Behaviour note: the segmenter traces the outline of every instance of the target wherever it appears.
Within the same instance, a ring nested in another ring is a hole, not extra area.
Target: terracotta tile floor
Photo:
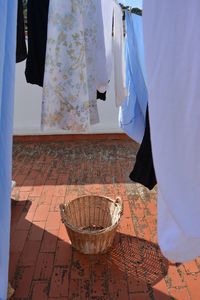
[[[29,143],[15,143],[14,148],[13,177],[17,184],[12,196],[12,224],[11,233],[10,280],[16,291],[13,299],[54,300],[68,299],[93,300],[148,300],[167,300],[174,299],[183,300],[200,300],[200,259],[177,266],[171,264],[162,256],[156,243],[156,190],[149,192],[140,185],[134,184],[129,181],[128,176],[132,168],[138,146],[130,141],[108,140],[106,141],[78,141],[74,142],[37,144]],[[113,249],[107,255],[93,256],[85,256],[72,249],[65,229],[60,220],[59,203],[65,202],[77,196],[91,193],[100,193],[114,198],[119,195],[124,201],[124,213]]]

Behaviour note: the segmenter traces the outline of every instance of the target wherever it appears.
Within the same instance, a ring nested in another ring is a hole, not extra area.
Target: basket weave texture
[[[84,196],[75,199],[66,204],[61,204],[60,209],[62,221],[65,225],[70,239],[73,247],[79,251],[85,254],[93,254],[104,253],[108,251],[111,246],[112,246],[117,228],[118,227],[123,210],[123,206],[122,202],[120,198],[114,200],[107,197],[94,195]]]
[[[8,288],[7,299],[9,299],[13,296],[14,292],[15,292],[10,283],[9,281]]]

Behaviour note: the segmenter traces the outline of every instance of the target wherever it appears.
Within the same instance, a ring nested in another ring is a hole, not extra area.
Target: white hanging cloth
[[[115,97],[115,101],[117,108],[121,105],[127,96],[126,81],[125,47],[125,43],[123,25],[123,16],[121,8],[117,1],[113,0],[107,1],[109,0],[101,0],[102,6],[102,10],[104,29],[105,50],[106,54],[106,63],[107,67],[108,83],[111,79],[112,72],[114,69],[114,77]],[[100,92],[105,92],[108,86],[104,86],[99,89]],[[97,62],[99,66],[99,69],[102,69],[101,65]]]
[[[104,40],[102,44],[105,47],[103,51],[105,51],[106,65],[106,69],[104,69],[102,65],[102,61],[98,60],[99,59],[96,60],[97,68],[97,72],[102,72],[107,75],[107,80],[106,84],[98,84],[97,86],[97,90],[102,93],[103,93],[107,90],[109,82],[110,82],[111,78],[113,64],[112,59],[113,61],[112,37],[113,14],[114,6],[114,2],[113,0],[107,1],[109,0],[101,0],[99,2],[101,6],[103,25],[103,30]]]
[[[199,16],[200,6],[200,0],[177,0],[173,2],[173,10],[170,1],[145,0],[143,13],[144,25],[144,37],[147,74],[147,81],[149,96],[149,105],[152,148],[159,191],[158,204],[158,236],[161,249],[167,258],[175,261],[182,262],[193,259],[200,254],[200,137],[200,87],[199,83],[200,73],[200,60],[199,56],[200,40],[200,20]]]
[[[14,80],[16,56],[16,35],[17,13],[17,1],[9,0],[0,0],[0,300],[4,300],[7,299],[8,273],[9,255],[10,233],[11,203],[10,194],[11,196],[11,181],[12,159],[12,145],[13,123],[14,95]]]
[[[109,82],[111,78],[112,62],[112,52],[111,54],[112,46],[112,25],[113,5],[113,1],[103,0],[97,0],[98,21],[97,32],[97,36],[96,59],[96,88],[99,92],[103,93],[107,91]]]
[[[127,96],[128,94],[126,87],[126,78],[125,73],[126,75],[125,58],[125,43],[123,25],[123,17],[121,8],[114,0],[114,39],[113,43],[114,61],[114,67],[115,89],[115,98],[116,106],[119,107],[123,102]]]
[[[108,78],[106,70],[106,61],[105,52],[104,35],[101,6],[99,0],[88,0],[84,1],[78,0],[74,1],[70,0],[66,1],[62,0],[57,1],[51,0],[49,6],[48,34],[46,54],[42,111],[42,125],[43,129],[47,129],[51,128],[58,129],[63,129],[75,132],[83,132],[87,130],[91,124],[95,124],[99,122],[97,106],[96,93],[97,87],[104,86],[108,83]],[[101,66],[101,70],[97,68],[97,61]]]

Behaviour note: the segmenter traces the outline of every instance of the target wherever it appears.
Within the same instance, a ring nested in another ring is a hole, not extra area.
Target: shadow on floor
[[[163,256],[158,245],[146,240],[121,233],[117,233],[116,239],[114,247],[109,254],[108,262],[115,265],[122,271],[130,276],[135,277],[139,281],[144,282],[149,285],[154,285],[164,278],[167,274],[168,269],[169,265],[169,261]]]
[[[105,140],[105,141],[82,141],[51,143],[15,143],[13,147],[13,170],[14,168],[13,178],[17,183],[17,185],[30,186],[51,185],[51,184],[62,185],[62,184],[73,185],[102,184],[130,183],[129,176],[130,172],[132,171],[138,146],[135,142],[118,140],[114,141]]]
[[[168,267],[168,262],[162,255],[158,246],[145,240],[121,233],[117,233],[113,248],[106,254],[102,255],[91,256],[83,255],[72,248],[63,224],[60,224],[58,230],[53,230],[48,228],[48,221],[39,223],[41,227],[37,226],[37,222],[32,223],[28,220],[31,213],[31,201],[12,201],[12,218],[10,268],[10,273],[9,278],[16,291],[12,299],[32,299],[43,300],[55,298],[59,299],[106,300],[113,300],[117,299],[122,300],[135,299],[146,300],[150,299],[171,300],[171,297],[153,288],[153,286],[164,278],[167,273]]]

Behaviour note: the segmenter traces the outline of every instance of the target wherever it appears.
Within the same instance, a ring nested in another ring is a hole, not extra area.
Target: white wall
[[[40,87],[26,83],[24,74],[25,64],[20,62],[16,67],[16,82],[15,101],[14,124],[14,135],[54,134],[68,134],[71,132],[60,130],[62,131],[56,131],[42,132],[40,128],[41,113],[42,90]],[[115,105],[113,85],[111,82],[111,86],[107,96],[107,100],[106,102],[98,100],[98,104],[100,119],[100,123],[96,125],[91,127],[88,133],[117,133],[121,132],[118,126],[118,110]]]

